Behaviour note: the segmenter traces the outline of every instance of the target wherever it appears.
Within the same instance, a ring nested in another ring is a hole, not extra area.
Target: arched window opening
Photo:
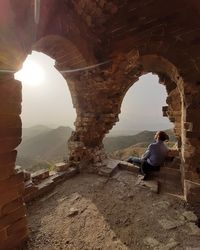
[[[123,160],[127,159],[130,155],[137,156],[141,156],[145,150],[148,145],[154,140],[155,131],[162,130],[166,130],[170,137],[170,142],[169,140],[168,146],[172,147],[175,144],[176,140],[172,129],[174,125],[169,121],[168,117],[163,117],[162,111],[162,107],[167,105],[166,103],[167,93],[166,89],[164,85],[159,84],[158,76],[149,73],[140,77],[138,81],[131,86],[127,92],[122,103],[121,110],[119,117],[119,121],[110,132],[108,136],[104,140],[105,149],[111,156],[111,157]]]
[[[52,168],[54,163],[66,159],[68,151],[67,146],[67,142],[74,128],[73,124],[75,120],[76,114],[72,104],[71,95],[65,79],[54,66],[56,61],[44,54],[34,51],[26,59],[21,70],[15,74],[15,79],[20,80],[22,83],[22,134],[22,143],[19,145],[18,150],[17,164],[30,171],[35,171],[42,168]]]

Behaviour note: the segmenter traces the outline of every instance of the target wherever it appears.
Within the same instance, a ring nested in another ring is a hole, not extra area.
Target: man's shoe
[[[148,178],[147,174],[144,174],[142,180],[147,180]]]

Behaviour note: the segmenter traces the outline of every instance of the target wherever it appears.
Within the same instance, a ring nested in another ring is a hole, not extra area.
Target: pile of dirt
[[[107,178],[94,175],[80,175],[67,181],[55,189],[54,192],[34,202],[28,207],[28,211],[30,232],[30,239],[27,245],[27,249],[51,249],[49,250],[60,249],[133,249],[139,250],[150,249],[164,250],[175,249],[198,249],[200,240],[200,230],[195,224],[197,218],[193,213],[187,210],[187,205],[180,197],[165,193],[157,194],[151,191],[148,187],[140,185],[136,185],[138,177],[126,171],[121,171],[111,178]]]

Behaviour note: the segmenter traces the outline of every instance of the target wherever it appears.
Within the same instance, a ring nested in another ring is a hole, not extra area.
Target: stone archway
[[[138,80],[139,76],[149,72],[153,72],[159,76],[161,83],[165,84],[168,94],[169,107],[164,109],[170,120],[175,123],[175,131],[180,142],[181,132],[181,116],[182,102],[177,85],[174,81],[174,78],[170,74],[172,71],[175,75],[175,67],[166,60],[157,56],[153,56],[139,57],[138,51],[134,50],[126,54],[120,54],[113,59],[113,63],[111,67],[106,69],[100,70],[99,69],[92,73],[90,73],[89,79],[82,75],[82,83],[84,90],[83,94],[78,98],[82,105],[80,106],[81,116],[77,120],[77,127],[76,136],[74,137],[74,141],[79,142],[78,147],[75,154],[77,157],[80,152],[79,161],[84,158],[83,156],[88,155],[88,160],[87,165],[91,162],[94,172],[96,163],[98,165],[105,156],[102,145],[102,141],[105,135],[118,120],[118,116],[120,112],[122,102],[125,95],[129,88]],[[92,98],[86,98],[89,94],[89,92],[92,93]],[[82,150],[80,150],[81,146],[82,143]]]
[[[200,181],[199,167],[200,163],[200,123],[198,118],[200,109],[199,100],[200,96],[199,73],[200,65],[199,54],[200,50],[199,41],[199,25],[200,7],[198,1],[175,0],[171,3],[164,1],[134,1],[128,0],[123,2],[111,1],[96,2],[86,1],[62,1],[58,4],[55,0],[32,1],[18,0],[1,0],[0,28],[1,32],[0,43],[0,65],[2,71],[0,75],[0,93],[1,97],[0,106],[0,167],[1,171],[0,186],[3,191],[0,195],[0,218],[1,222],[0,233],[3,246],[10,244],[17,245],[27,236],[25,213],[25,207],[21,198],[22,176],[14,170],[16,155],[16,146],[20,143],[21,137],[21,84],[13,79],[13,71],[17,71],[35,43],[41,39],[47,41],[41,46],[46,54],[55,53],[55,49],[58,44],[63,44],[63,39],[70,40],[82,55],[86,62],[83,66],[104,62],[111,59],[112,63],[95,69],[66,76],[71,92],[75,93],[72,97],[77,111],[76,130],[69,143],[71,151],[70,156],[70,164],[77,164],[84,169],[88,167],[93,171],[97,171],[105,155],[103,151],[102,140],[118,119],[122,99],[128,88],[141,75],[147,71],[153,72],[159,75],[161,82],[166,82],[169,87],[169,105],[167,113],[175,123],[177,135],[181,137],[182,168],[185,198],[191,202],[199,203]],[[182,107],[175,110],[177,94],[181,92]],[[21,224],[16,233],[10,230],[19,226],[14,223],[18,220]],[[47,37],[52,35],[56,46],[54,46]],[[166,60],[170,61],[175,68],[164,62]],[[41,3],[39,14],[37,2]],[[149,60],[141,58],[150,55]],[[62,70],[62,66],[67,66],[65,64],[57,66]],[[45,45],[47,49],[50,42],[50,48],[45,51]],[[62,53],[68,53],[64,48]],[[174,83],[178,86],[176,91]],[[190,20],[186,19],[189,14]],[[80,60],[76,58],[75,63]]]

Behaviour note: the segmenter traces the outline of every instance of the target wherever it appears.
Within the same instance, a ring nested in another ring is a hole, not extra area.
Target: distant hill
[[[68,153],[67,142],[73,130],[69,127],[60,127],[56,129],[47,129],[40,127],[37,128],[42,128],[43,132],[39,129],[31,129],[31,132],[26,131],[27,135],[19,146],[18,151],[17,164],[23,167],[28,168],[39,162],[44,162],[46,161],[51,162],[62,161],[64,157],[66,157]],[[32,138],[31,136],[32,133]]]
[[[143,143],[146,145],[147,145],[152,142],[153,142],[154,134],[155,136],[156,131],[144,131],[134,135],[126,136],[110,137],[106,137],[104,140],[104,144],[106,151],[110,153],[115,151],[127,148],[134,145],[138,143]],[[165,132],[169,135],[170,139],[170,141],[175,142],[176,140],[172,130],[165,130]]]
[[[46,132],[48,132],[52,129],[48,127],[43,125],[35,125],[37,126],[33,126],[28,128],[23,128],[22,130],[22,134],[23,140],[26,140],[34,137],[38,135],[42,134]]]

